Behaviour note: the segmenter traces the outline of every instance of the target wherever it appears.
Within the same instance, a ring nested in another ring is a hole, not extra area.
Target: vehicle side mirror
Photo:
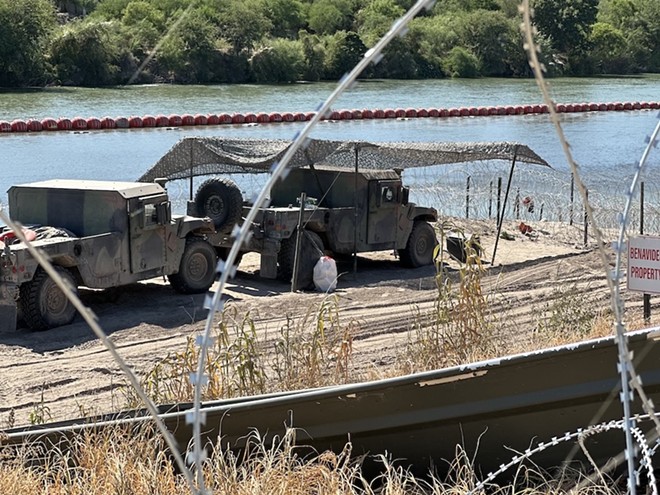
[[[164,225],[170,223],[171,219],[171,206],[170,202],[164,202],[156,205],[156,220],[159,225]]]
[[[410,191],[408,187],[404,187],[402,188],[401,197],[401,204],[403,205],[407,205],[409,202],[409,193]]]

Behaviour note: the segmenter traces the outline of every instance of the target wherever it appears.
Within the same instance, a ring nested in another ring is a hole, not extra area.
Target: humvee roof
[[[18,189],[58,189],[63,190],[116,192],[126,199],[159,194],[163,194],[164,190],[161,186],[155,183],[131,182],[107,181],[85,180],[55,179],[12,186],[9,190]]]

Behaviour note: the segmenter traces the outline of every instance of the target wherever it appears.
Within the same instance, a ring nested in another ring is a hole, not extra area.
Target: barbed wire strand
[[[184,461],[174,438],[163,422],[155,405],[144,391],[135,374],[118,352],[113,342],[109,338],[98,322],[98,318],[91,309],[84,305],[72,287],[59,274],[45,255],[27,239],[20,225],[9,218],[4,209],[0,206],[0,219],[14,232],[16,236],[26,247],[31,255],[45,271],[66,297],[74,306],[110,354],[139,396],[171,451],[177,465],[182,472],[188,485],[192,492],[194,488],[193,478]]]
[[[287,165],[298,149],[303,148],[312,129],[326,115],[337,98],[354,83],[363,70],[371,63],[377,64],[382,58],[382,50],[393,39],[406,33],[406,25],[423,9],[429,10],[435,4],[435,0],[418,0],[403,16],[394,22],[386,34],[369,50],[352,70],[341,78],[337,86],[330,95],[317,109],[316,113],[296,135],[279,163],[272,164],[270,178],[254,200],[253,205],[240,227],[236,226],[231,234],[235,239],[225,261],[218,262],[219,284],[215,293],[207,295],[205,306],[210,310],[205,325],[204,334],[197,339],[197,344],[201,347],[196,373],[190,377],[194,390],[193,408],[185,420],[193,424],[193,450],[191,460],[197,467],[197,480],[200,493],[206,493],[201,465],[206,456],[201,437],[201,426],[206,422],[201,407],[202,388],[208,379],[204,374],[206,350],[212,343],[211,334],[215,313],[222,311],[221,297],[227,280],[235,275],[236,270],[235,261],[241,246],[250,239],[250,228],[259,209],[266,204],[271,185],[280,177],[285,177]]]

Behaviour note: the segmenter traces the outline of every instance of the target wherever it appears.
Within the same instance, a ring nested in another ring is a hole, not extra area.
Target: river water
[[[6,203],[6,191],[10,185],[52,178],[80,178],[134,180],[147,170],[181,138],[189,136],[213,136],[291,139],[305,123],[282,123],[104,131],[0,134],[0,202]],[[0,92],[0,120],[37,118],[125,116],[155,114],[259,112],[303,112],[315,110],[335,86],[329,83],[314,83],[271,86],[243,85],[196,86],[135,86],[109,89],[49,88],[43,90]],[[433,118],[322,122],[314,130],[311,137],[330,139],[357,139],[369,141],[517,141],[529,146],[550,163],[563,188],[568,176],[567,162],[556,133],[547,115]],[[561,114],[561,122],[575,159],[584,170],[587,181],[602,187],[604,196],[620,193],[607,185],[610,181],[619,186],[628,180],[646,145],[646,139],[656,125],[658,111],[637,111]],[[529,104],[542,103],[540,93],[534,81],[525,79],[448,80],[359,82],[334,105],[334,109],[421,108]],[[660,74],[636,77],[556,79],[550,81],[553,100],[559,103],[636,101],[660,101]],[[654,150],[649,159],[649,174],[660,168],[660,150]],[[529,171],[527,181],[547,182],[547,172]],[[415,172],[410,174],[412,181],[424,174]],[[445,213],[457,213],[445,205]]]

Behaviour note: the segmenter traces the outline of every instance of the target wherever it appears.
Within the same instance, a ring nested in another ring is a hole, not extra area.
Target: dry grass
[[[337,299],[330,296],[298,318],[289,317],[274,335],[259,337],[255,324],[256,316],[231,306],[223,312],[214,336],[214,345],[207,350],[206,371],[209,380],[204,399],[228,398],[363,380],[353,366],[353,336],[359,329],[356,322],[342,320]],[[350,442],[341,453],[324,452],[311,457],[302,457],[295,446],[295,430],[291,430],[277,445],[269,447],[254,433],[242,458],[213,445],[203,469],[211,493],[242,494],[270,493],[277,494],[464,494],[473,490],[479,481],[470,459],[459,446],[446,478],[442,479],[432,472],[421,480],[384,455],[377,457],[382,473],[373,480],[362,476],[362,458],[352,455]],[[5,449],[0,456],[0,493],[31,494],[151,494],[174,495],[191,493],[182,476],[177,472],[159,437],[150,430],[116,430],[81,434],[45,454],[28,446],[19,452]],[[506,314],[496,314],[490,303],[498,294],[487,294],[482,285],[484,270],[474,245],[468,243],[467,262],[452,277],[446,270],[442,252],[438,252],[437,299],[433,311],[424,314],[418,308],[407,343],[390,370],[389,376],[433,369],[501,356],[517,349],[506,345]],[[537,349],[612,333],[611,314],[583,307],[579,286],[562,285],[542,308],[538,308],[533,341]],[[183,350],[169,354],[145,374],[141,382],[150,397],[159,404],[191,400],[194,392],[188,377],[197,367],[199,348],[191,338]],[[566,471],[550,475],[528,466],[520,466],[511,485],[487,487],[490,494],[619,494],[615,483],[588,480],[580,473]],[[134,394],[126,388],[126,406],[140,406]],[[35,409],[35,417],[47,419],[48,410]]]

